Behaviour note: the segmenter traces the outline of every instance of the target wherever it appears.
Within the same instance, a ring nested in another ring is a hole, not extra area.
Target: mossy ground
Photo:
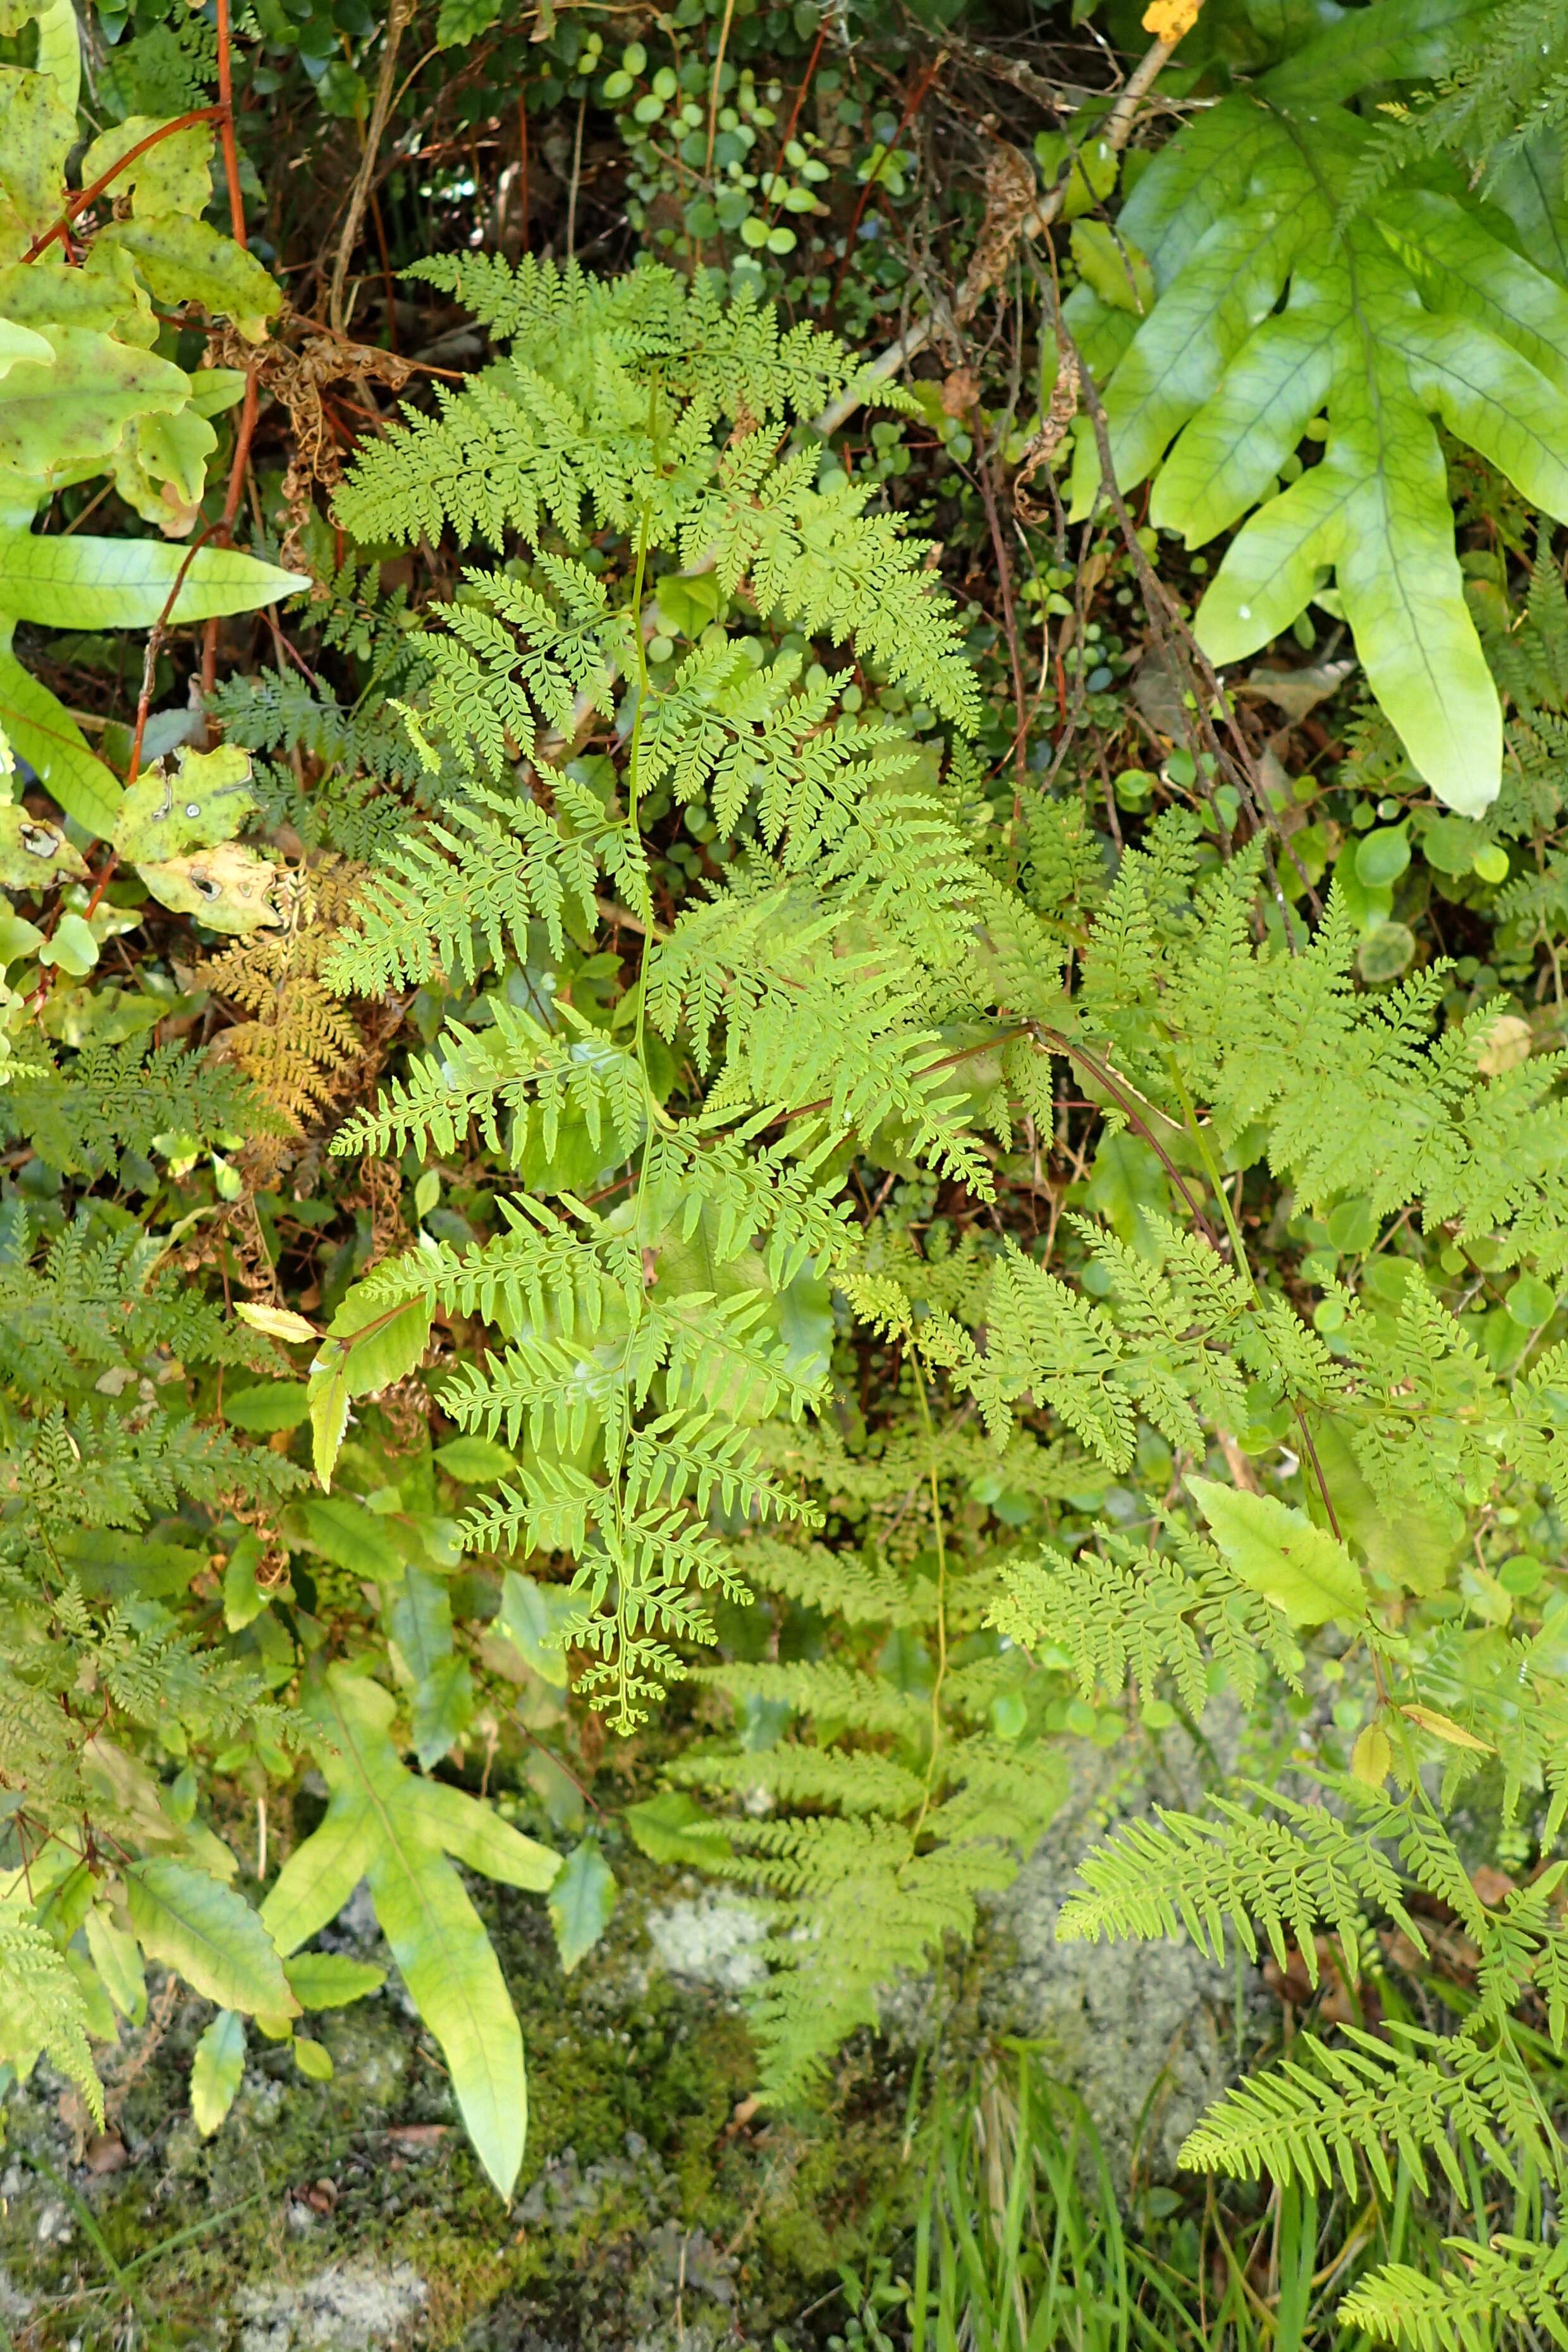
[[[115,2143],[80,2145],[46,2069],[8,2102],[0,2250],[9,2287],[0,2306],[16,2344],[88,2347],[141,2340],[284,2352],[294,2343],[350,2348],[393,2336],[414,2345],[552,2352],[600,2347],[816,2344],[833,2324],[837,2263],[861,2260],[907,2203],[902,2067],[869,2043],[848,2055],[820,2114],[794,2119],[735,2116],[753,2088],[756,2062],[735,1999],[660,1969],[643,1925],[648,1900],[669,1900],[670,1879],[632,1864],[607,1935],[570,1979],[563,1977],[541,1904],[474,1884],[521,2019],[529,2057],[529,2147],[514,2205],[506,2211],[468,2149],[437,2053],[396,1987],[312,2024],[335,2063],[330,2084],[303,2081],[288,2047],[252,2037],[244,2084],[225,2126],[204,2141],[189,2114],[190,2056],[211,2011],[190,1996],[171,2008],[164,2034],[124,2034]],[[375,1931],[362,1897],[329,1941],[365,1952]]]

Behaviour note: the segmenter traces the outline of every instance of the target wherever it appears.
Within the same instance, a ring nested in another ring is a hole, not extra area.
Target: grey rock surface
[[[768,1931],[760,1908],[726,1894],[710,1892],[648,1912],[646,1921],[648,1936],[660,1962],[672,1975],[736,1994],[761,1981],[767,1970],[757,1948]]]
[[[411,2323],[427,2300],[426,2284],[406,2262],[384,2270],[369,2263],[352,2261],[327,2266],[315,2276],[291,2285],[243,2288],[237,2300],[241,2352],[370,2352],[370,2347],[392,2343]]]

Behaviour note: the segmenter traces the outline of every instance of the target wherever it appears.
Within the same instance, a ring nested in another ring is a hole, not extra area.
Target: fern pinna
[[[675,1768],[724,1802],[721,1869],[767,1890],[778,1927],[756,2017],[775,2095],[807,2084],[897,1969],[921,1966],[1013,1868],[1059,1797],[1063,1737],[1153,1736],[1228,1683],[1267,1724],[1269,1690],[1336,1707],[1326,1739],[1276,1738],[1270,1771],[1203,1817],[1127,1828],[1090,1864],[1063,1933],[1237,1935],[1311,1957],[1326,1925],[1353,1984],[1381,1920],[1422,1949],[1408,1890],[1451,1907],[1476,1945],[1479,1994],[1458,2031],[1317,2041],[1219,2106],[1189,2144],[1193,2161],[1298,2181],[1490,2167],[1535,2214],[1559,2164],[1519,2036],[1563,2034],[1554,1865],[1496,1905],[1473,1894],[1432,1777],[1494,1805],[1504,1854],[1551,1853],[1564,1807],[1561,1621],[1510,1568],[1509,1533],[1568,1510],[1557,1288],[1568,1265],[1557,1060],[1499,1055],[1486,1011],[1438,1032],[1440,971],[1371,994],[1358,983],[1358,929],[1336,889],[1311,934],[1263,883],[1260,842],[1222,862],[1181,812],[1159,819],[1109,876],[1063,804],[1025,797],[1011,825],[974,824],[973,680],[917,545],[791,426],[843,383],[849,362],[829,338],[649,268],[618,282],[488,261],[429,265],[511,352],[363,457],[339,504],[353,534],[488,547],[423,637],[407,736],[444,802],[370,879],[322,973],[342,992],[443,983],[456,1009],[333,1148],[449,1155],[476,1135],[519,1179],[488,1242],[428,1236],[360,1283],[328,1331],[310,1380],[319,1473],[327,1482],[352,1404],[417,1360],[436,1316],[458,1342],[443,1407],[512,1457],[463,1523],[468,1549],[532,1559],[569,1593],[547,1636],[622,1729],[692,1671],[733,1705],[738,1728]],[[1092,1183],[1032,1246],[980,1224],[958,1248],[931,1208],[939,1182],[987,1201],[994,1156],[1053,1126],[1063,1064],[1102,1116]],[[657,903],[649,827],[671,807],[699,810],[726,853],[671,921]],[[1546,2307],[1550,2270],[1497,2241],[1485,2274],[1498,2312]],[[1428,2341],[1395,2263],[1355,2289],[1368,2331]],[[1248,1251],[1247,1170],[1281,1195],[1300,1267]],[[894,1383],[889,1422],[872,1438],[844,1377],[868,1349]],[[567,982],[605,946],[635,975],[607,1000]],[[889,1171],[868,1220],[850,1172]],[[700,582],[712,619],[675,646]],[[940,767],[918,741],[934,718],[951,730]]]

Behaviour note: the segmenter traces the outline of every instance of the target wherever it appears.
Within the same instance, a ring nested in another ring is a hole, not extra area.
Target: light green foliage
[[[209,415],[238,397],[243,381],[231,370],[195,378],[156,352],[153,305],[197,304],[258,341],[282,297],[262,265],[201,218],[211,195],[212,124],[196,124],[157,142],[113,184],[131,196],[130,216],[104,223],[79,268],[68,268],[58,238],[29,259],[33,247],[62,216],[69,196],[65,166],[79,132],[79,37],[69,0],[42,0],[16,19],[37,23],[37,63],[2,68],[7,136],[0,216],[0,724],[60,805],[91,832],[107,835],[114,821],[120,785],[55,695],[24,670],[10,650],[18,620],[72,629],[152,626],[172,596],[185,551],[138,540],[32,536],[33,517],[57,489],[109,470],[122,499],[171,538],[189,535],[200,515],[207,460],[218,444]],[[179,593],[177,618],[189,620],[255,608],[301,584],[296,576],[243,553],[208,546],[194,552]],[[135,116],[91,142],[80,162],[85,187],[160,125]]]
[[[1561,2328],[1568,2262],[1561,2243],[1548,2247],[1500,2232],[1484,2245],[1469,2238],[1447,2240],[1446,2250],[1457,2259],[1434,2276],[1402,2263],[1386,2265],[1346,2297],[1340,2308],[1345,2326],[1362,2327],[1373,2340],[1408,2347],[1410,2352],[1486,2352],[1497,2340],[1497,2323],[1542,2330],[1551,2340]]]
[[[391,1695],[369,1677],[330,1665],[306,1697],[331,1798],[321,1827],[291,1855],[262,1906],[261,1917],[286,1958],[333,1918],[362,1877],[367,1877],[380,1924],[413,2000],[442,2048],[463,2118],[481,2160],[503,2198],[510,2195],[521,2159],[526,2117],[526,2092],[521,2036],[500,1972],[481,1924],[447,1854],[506,1884],[543,1892],[556,1877],[558,1858],[508,1827],[489,1808],[456,1789],[407,1772],[389,1735],[396,1708]]]
[[[798,693],[799,659],[765,664],[749,634],[712,639],[655,688],[646,675],[641,606],[612,603],[602,577],[541,543],[550,523],[574,544],[586,508],[624,536],[635,592],[668,559],[837,641],[847,636],[956,718],[974,708],[950,615],[921,583],[917,550],[847,490],[819,495],[809,453],[780,457],[789,413],[812,414],[849,373],[840,347],[805,327],[781,335],[771,310],[650,271],[606,284],[533,263],[430,265],[515,352],[357,467],[341,505],[353,528],[402,539],[450,523],[495,540],[510,525],[539,551],[526,578],[470,571],[468,601],[445,608],[446,633],[425,640],[431,673],[412,724],[471,779],[458,811],[394,856],[392,878],[373,882],[328,971],[340,986],[502,966],[540,921],[558,955],[569,925],[595,919],[600,875],[643,923],[652,917],[636,805],[666,782],[686,799],[705,791],[731,824],[753,798],[771,856],[710,908],[692,908],[649,965],[637,1031],[615,1041],[566,1005],[550,1019],[500,1001],[479,1033],[461,1027],[337,1139],[340,1150],[418,1141],[444,1151],[471,1125],[520,1167],[555,1162],[568,1129],[611,1165],[648,1139],[636,1213],[595,1218],[556,1181],[560,1205],[502,1203],[510,1232],[468,1255],[435,1242],[374,1276],[365,1300],[484,1314],[505,1339],[485,1366],[461,1364],[447,1394],[463,1424],[530,1443],[517,1478],[469,1515],[475,1546],[565,1546],[582,1559],[570,1638],[601,1656],[590,1675],[628,1725],[679,1663],[669,1638],[711,1638],[687,1587],[742,1590],[704,1520],[711,1503],[790,1517],[801,1507],[768,1481],[750,1425],[783,1403],[797,1413],[820,1387],[822,1362],[790,1341],[791,1294],[815,1252],[819,1277],[847,1245],[841,1214],[812,1179],[831,1139],[899,1120],[966,1173],[982,1174],[921,1006],[925,960],[956,965],[965,951],[951,887],[977,898],[986,883],[934,795],[906,792],[887,730],[831,718],[830,692]],[[546,742],[569,750],[627,677],[637,681],[623,803],[538,756]],[[726,1050],[700,1122],[669,1118],[654,1083],[655,1039],[690,1023],[704,1065],[722,1005]],[[751,1136],[796,1105],[806,1112],[778,1142],[747,1153]],[[856,924],[886,921],[892,950],[853,951]],[[352,1371],[318,1368],[321,1413]]]
[[[337,1146],[456,1155],[473,1134],[521,1179],[486,1238],[423,1237],[367,1276],[314,1371],[321,1472],[330,1475],[348,1399],[388,1377],[374,1337],[478,1318],[485,1338],[441,1377],[443,1408],[484,1443],[461,1541],[507,1569],[497,1630],[542,1692],[574,1686],[626,1728],[718,1637],[727,1654],[703,1677],[735,1707],[735,1729],[669,1768],[727,1811],[632,1822],[634,1836],[760,1890],[773,1915],[753,2012],[771,2096],[799,2095],[900,1969],[923,1969],[1031,1845],[1062,1793],[1061,1732],[1107,1742],[1203,1709],[1222,1681],[1265,1716],[1280,1683],[1303,1695],[1329,1639],[1373,1656],[1370,1734],[1317,1807],[1236,1786],[1213,1813],[1131,1828],[1089,1864],[1063,1933],[1187,1933],[1308,1958],[1324,1923],[1353,1979],[1372,1912],[1420,1940],[1409,1881],[1482,1922],[1484,1996],[1463,2032],[1431,2045],[1332,2045],[1232,2095],[1189,2144],[1194,2159],[1300,2182],[1361,2157],[1383,2182],[1382,2126],[1451,2176],[1455,2131],[1489,2164],[1523,2130],[1514,2017],[1525,1982],[1556,1983],[1558,1938],[1540,1899],[1493,1928],[1416,1777],[1435,1759],[1449,1794],[1494,1759],[1504,1820],[1535,1805],[1554,1836],[1568,1794],[1552,1727],[1565,1719],[1552,1634],[1471,1633],[1422,1608],[1450,1575],[1463,1518],[1498,1487],[1568,1495],[1557,1349],[1495,1362],[1427,1270],[1418,1234],[1439,1228],[1529,1284],[1532,1329],[1550,1322],[1567,1251],[1555,1063],[1494,1058],[1488,1015],[1434,1034],[1437,973],[1371,995],[1359,985],[1360,920],[1339,887],[1312,934],[1265,887],[1260,845],[1216,866],[1188,815],[1163,815],[1106,875],[1056,803],[1026,806],[1019,887],[961,822],[974,771],[960,741],[934,774],[896,724],[842,700],[784,635],[834,638],[849,616],[858,657],[953,719],[971,709],[940,607],[910,602],[918,552],[779,445],[783,423],[844,379],[831,345],[649,271],[615,286],[487,262],[432,265],[513,354],[361,460],[339,509],[356,532],[524,541],[506,573],[475,569],[425,636],[404,719],[444,806],[370,881],[331,967],[339,984],[425,986],[464,1005]],[[991,1192],[983,1138],[1054,1122],[1058,1059],[1108,1111],[1091,1182],[1058,1231],[1059,1272],[1005,1234],[942,1254],[895,1223],[846,1216],[847,1154]],[[1248,1255],[1226,1179],[1257,1163],[1362,1252],[1392,1228],[1375,1281],[1335,1281],[1313,1320]],[[385,1612],[427,1763],[463,1706],[456,1630],[412,1556]],[[641,812],[657,792],[745,844],[666,930],[655,921]],[[874,1452],[831,1435],[829,1285],[859,1345],[898,1351],[902,1388]],[[612,920],[644,939],[639,981],[618,1007],[541,986]],[[601,1932],[615,1882],[588,1838],[552,1891],[563,1962]],[[1016,1531],[1117,1482],[1136,1531],[1079,1522],[1057,1543]],[[710,572],[718,593],[692,650],[653,659],[649,634]],[[851,617],[806,557],[860,582]],[[836,1628],[829,1655],[784,1633],[804,1622]],[[688,1072],[677,1114],[665,1043]]]
[[[569,1975],[602,1937],[612,1915],[618,1892],[616,1880],[595,1839],[584,1839],[568,1856],[550,1892],[549,1909],[562,1968]]]
[[[1458,166],[1364,189],[1347,216],[1340,200],[1380,148],[1380,131],[1348,103],[1365,84],[1371,44],[1381,80],[1428,73],[1445,58],[1422,0],[1379,0],[1353,46],[1337,26],[1188,126],[1143,176],[1118,218],[1117,237],[1148,260],[1156,297],[1142,323],[1109,309],[1088,278],[1066,307],[1068,324],[1114,359],[1105,402],[1111,457],[1121,489],[1129,492],[1158,467],[1150,520],[1201,547],[1258,509],[1230,545],[1195,619],[1199,641],[1216,663],[1242,660],[1291,625],[1331,573],[1367,676],[1416,768],[1447,805],[1476,816],[1497,796],[1501,771],[1501,711],[1461,585],[1437,423],[1479,451],[1548,514],[1568,520],[1568,446],[1560,426],[1568,373],[1568,289],[1555,240],[1539,236],[1526,173],[1499,173],[1482,204]],[[1081,427],[1075,489],[1080,513],[1092,505],[1100,464],[1093,437]],[[1297,446],[1319,415],[1327,419],[1320,459],[1303,468]],[[1462,15],[1451,36],[1458,56],[1473,30]]]

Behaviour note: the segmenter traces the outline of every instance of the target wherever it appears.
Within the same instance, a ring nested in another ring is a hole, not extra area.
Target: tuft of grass
[[[1212,2179],[1187,2199],[1165,2189],[1137,2193],[1125,2211],[1091,2118],[1078,2095],[1052,2079],[1043,2052],[1021,2042],[984,2055],[962,2096],[940,2089],[911,2151],[917,2189],[912,2222],[867,2274],[844,2267],[840,2286],[849,2315],[830,2352],[1372,2352],[1364,2339],[1337,2328],[1333,2310],[1363,2261],[1399,2258],[1413,2224],[1409,2180],[1402,2166],[1392,2214],[1373,2196],[1360,2212],[1342,2208],[1337,2196],[1321,2216],[1317,2194],[1296,2188],[1251,2192],[1239,2210],[1222,2209]]]

